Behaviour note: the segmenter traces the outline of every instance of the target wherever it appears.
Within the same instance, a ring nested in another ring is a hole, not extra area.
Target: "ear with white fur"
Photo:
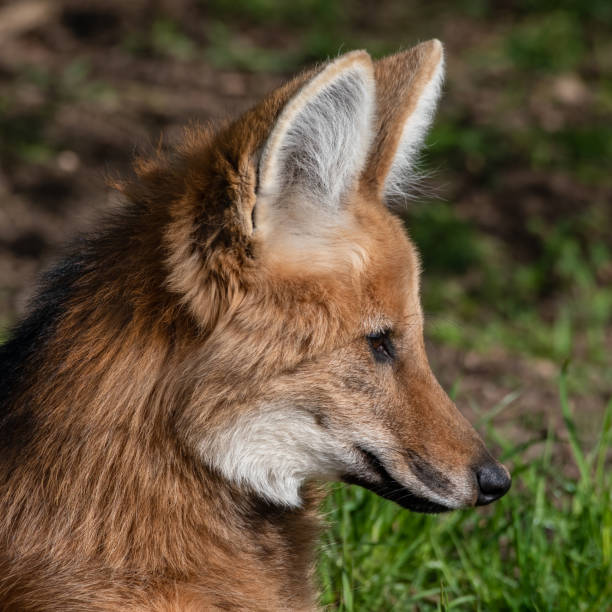
[[[281,112],[264,146],[259,165],[259,183],[255,208],[256,226],[261,218],[266,217],[266,206],[287,208],[291,199],[298,199],[332,211],[339,208],[343,196],[354,186],[364,164],[372,137],[375,96],[374,69],[369,55],[363,51],[355,51],[344,55],[329,64],[311,79],[290,99]]]
[[[420,44],[406,51],[378,60],[375,65],[378,117],[378,129],[365,176],[374,187],[383,200],[390,204],[408,198],[415,179],[414,164],[433,118],[440,93],[444,74],[444,59],[442,43],[435,39]]]

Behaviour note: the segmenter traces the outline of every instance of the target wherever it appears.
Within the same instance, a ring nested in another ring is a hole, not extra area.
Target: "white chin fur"
[[[300,489],[305,481],[313,479],[334,480],[338,478],[344,464],[339,455],[347,453],[346,449],[338,448],[338,443],[323,429],[316,424],[313,416],[306,412],[291,409],[267,406],[253,413],[240,415],[229,426],[211,433],[200,445],[201,456],[209,466],[219,471],[225,478],[239,486],[248,488],[270,502],[289,507],[301,506]]]

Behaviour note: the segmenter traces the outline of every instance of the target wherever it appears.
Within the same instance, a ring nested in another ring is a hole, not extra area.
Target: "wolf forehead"
[[[418,257],[399,220],[389,209],[389,205],[407,196],[415,154],[429,125],[440,87],[443,63],[442,49],[439,41],[430,41],[401,56],[401,68],[393,56],[373,64],[366,52],[353,52],[296,78],[239,119],[217,131],[199,130],[190,132],[174,163],[148,162],[137,168],[141,177],[138,201],[170,202],[164,238],[169,288],[177,294],[205,328],[213,328],[220,313],[231,313],[247,294],[256,297],[263,292],[299,293],[299,302],[322,300],[322,296],[368,307],[368,317],[382,311],[402,313],[407,306],[418,310]]]

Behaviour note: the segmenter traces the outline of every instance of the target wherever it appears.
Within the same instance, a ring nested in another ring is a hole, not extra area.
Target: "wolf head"
[[[168,288],[177,295],[202,332],[203,342],[182,364],[186,386],[184,408],[176,417],[177,434],[202,462],[229,481],[281,506],[299,507],[303,484],[316,479],[355,482],[416,511],[434,512],[488,503],[502,496],[510,486],[509,472],[490,456],[479,437],[438,384],[428,365],[423,338],[423,315],[419,298],[419,257],[400,220],[389,207],[405,197],[414,177],[413,162],[431,122],[443,79],[443,49],[436,39],[374,63],[364,51],[351,52],[296,78],[233,123],[214,134],[192,136],[180,152],[184,190],[172,204],[164,238]]]

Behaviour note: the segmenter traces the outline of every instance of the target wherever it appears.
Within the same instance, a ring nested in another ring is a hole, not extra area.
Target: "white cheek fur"
[[[347,453],[330,434],[316,424],[313,416],[303,411],[275,406],[269,406],[252,413],[240,416],[231,424],[220,431],[216,431],[200,443],[200,453],[205,462],[230,481],[254,491],[270,502],[289,507],[297,507],[301,504],[300,489],[304,482],[311,479],[332,480],[337,479],[345,463],[341,457]]]

